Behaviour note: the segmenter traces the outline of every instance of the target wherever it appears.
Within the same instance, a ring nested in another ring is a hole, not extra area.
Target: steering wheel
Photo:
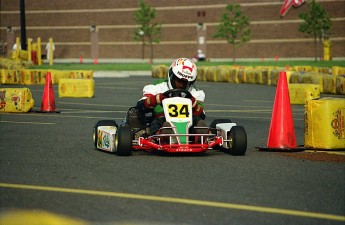
[[[179,97],[183,96],[180,94],[184,93],[185,94],[185,98],[189,98],[191,99],[193,97],[191,93],[187,90],[183,89],[172,89],[167,91],[162,94],[163,96],[168,98],[171,97]]]

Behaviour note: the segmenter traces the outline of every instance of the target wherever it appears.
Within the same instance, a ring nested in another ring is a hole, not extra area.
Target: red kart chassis
[[[200,152],[204,152],[218,145],[223,145],[223,138],[210,134],[191,134],[187,135],[169,134],[160,134],[158,135],[154,135],[147,138],[139,137],[137,145],[131,146],[135,150],[142,150],[149,151],[160,150],[171,153],[184,152],[193,152],[197,153]],[[189,136],[187,137],[193,136],[199,139],[199,143],[195,143],[185,144],[174,143],[173,138],[179,136]],[[165,138],[169,138],[168,143],[165,143],[161,140]]]

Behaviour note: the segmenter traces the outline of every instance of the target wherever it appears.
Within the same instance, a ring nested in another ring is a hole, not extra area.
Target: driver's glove
[[[193,97],[191,99],[192,103],[192,107],[193,113],[194,116],[198,116],[202,114],[201,113],[203,112],[203,107],[200,105],[199,105],[197,100]]]
[[[155,107],[157,105],[162,103],[162,101],[165,97],[164,98],[163,94],[156,94],[158,95],[153,95],[145,99],[144,103],[145,107],[149,109]]]

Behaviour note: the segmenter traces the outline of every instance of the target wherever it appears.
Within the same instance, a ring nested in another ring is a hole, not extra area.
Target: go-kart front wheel
[[[244,155],[246,151],[247,147],[247,136],[244,127],[240,126],[235,126],[231,128],[231,129],[228,133],[229,145],[229,149],[227,149],[228,153],[232,154],[233,155]]]
[[[130,127],[122,126],[120,128],[119,126],[115,139],[115,147],[116,151],[115,151],[118,156],[127,156],[131,155],[132,143],[132,132]]]

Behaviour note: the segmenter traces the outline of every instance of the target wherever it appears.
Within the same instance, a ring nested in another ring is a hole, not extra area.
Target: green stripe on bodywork
[[[176,128],[177,134],[187,134],[187,126],[188,122],[172,122]],[[179,136],[180,140],[181,145],[182,144],[186,144],[187,143],[187,139],[186,136]]]

